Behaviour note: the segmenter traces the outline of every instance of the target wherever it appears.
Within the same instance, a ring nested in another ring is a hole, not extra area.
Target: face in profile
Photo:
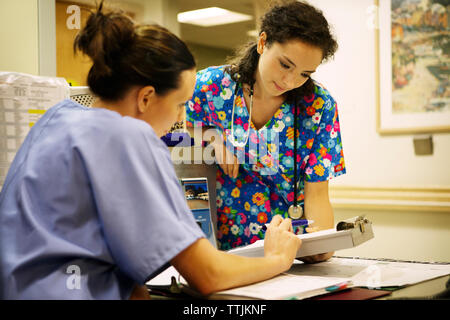
[[[180,73],[178,88],[171,90],[163,95],[156,95],[155,99],[152,100],[152,105],[144,116],[143,120],[147,121],[152,127],[158,136],[165,136],[175,123],[183,120],[185,113],[185,103],[192,97],[196,81],[196,69],[191,69],[189,70],[185,70]]]

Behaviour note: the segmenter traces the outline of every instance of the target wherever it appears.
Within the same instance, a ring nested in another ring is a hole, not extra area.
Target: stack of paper
[[[295,262],[287,273],[294,275],[341,277],[351,278],[354,286],[372,288],[399,287],[411,285],[443,276],[450,274],[450,263],[435,263],[398,261],[382,259],[371,259],[340,257],[333,257],[327,261],[316,264],[304,264],[300,262]]]
[[[287,274],[282,274],[271,279],[242,287],[221,291],[214,294],[209,298],[213,299],[234,298],[232,297],[270,300],[303,299],[340,290],[351,287],[352,284],[349,278],[318,277],[319,276],[302,276]]]
[[[208,297],[210,299],[261,299],[270,300],[293,299],[303,299],[352,287],[353,285],[350,278],[338,277],[328,277],[301,275],[295,275],[284,273],[271,279],[242,287],[221,291],[213,294]],[[147,285],[154,286],[166,285],[170,286],[172,276],[186,289],[187,284],[184,278],[181,277],[174,267],[170,267],[162,273],[148,282]],[[189,293],[193,293],[191,288]]]

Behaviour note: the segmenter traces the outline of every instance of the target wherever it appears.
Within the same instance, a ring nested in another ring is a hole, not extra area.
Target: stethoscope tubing
[[[231,138],[230,140],[233,146],[242,148],[245,147],[248,141],[251,127],[250,125],[253,106],[253,85],[251,85],[250,92],[250,105],[248,125],[248,129],[245,135],[244,142],[236,142],[234,134],[234,123],[235,103],[237,92],[238,92],[239,84],[240,83],[236,82],[234,92],[232,112],[231,127]],[[298,112],[297,99],[294,99],[294,138],[293,136],[294,142],[293,158],[294,172],[293,186],[294,192],[293,206],[294,208],[298,207],[298,199],[297,201],[298,192],[297,179],[298,181],[297,162],[297,149],[298,145],[297,140]],[[289,204],[286,198],[283,196],[283,200],[288,204]]]

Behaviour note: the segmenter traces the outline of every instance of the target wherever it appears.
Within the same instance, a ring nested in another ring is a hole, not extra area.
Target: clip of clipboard
[[[353,248],[375,237],[374,236],[371,222],[362,215],[341,221],[336,225],[336,229],[325,230],[309,234],[298,235],[302,240],[302,245],[297,253],[296,258],[345,249]]]
[[[372,228],[372,223],[363,215],[360,216],[355,217],[339,222],[336,226],[336,230],[341,231],[350,230],[352,236],[353,246],[356,246],[364,242],[373,238],[374,234]]]

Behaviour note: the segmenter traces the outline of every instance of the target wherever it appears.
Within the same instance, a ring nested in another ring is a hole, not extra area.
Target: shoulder
[[[100,147],[104,148],[109,145],[108,149],[117,150],[121,148],[129,149],[135,146],[143,147],[144,143],[156,148],[165,148],[165,144],[159,138],[149,124],[141,120],[126,116],[125,117],[116,112],[110,110],[97,108],[89,108],[83,107],[76,103],[71,101],[67,101],[59,107],[50,124],[52,128],[52,132],[56,131],[62,140],[65,140],[66,145],[71,147],[91,150]]]
[[[142,148],[151,146],[148,151],[155,149],[168,149],[149,124],[144,121],[127,116],[123,116],[113,111],[103,109],[101,110],[95,110],[93,117],[88,117],[89,119],[88,125],[86,129],[86,136],[90,137],[95,141],[99,142],[104,141],[109,141],[121,148],[129,150],[133,148],[133,147]]]
[[[207,68],[201,70],[197,72],[197,84],[203,84],[210,85],[214,83],[219,84],[221,84],[223,79],[226,78],[230,79],[230,75],[225,71],[227,65],[223,65],[221,66],[211,66]]]
[[[336,105],[336,102],[329,90],[322,84],[314,80],[313,79],[314,85],[314,90],[313,94],[309,96],[305,96],[303,99],[309,115],[315,114],[315,112],[322,111],[328,111],[334,109]],[[308,108],[312,109],[308,111]]]
[[[335,101],[332,95],[328,89],[321,83],[315,80],[313,80],[314,84],[314,94],[315,98],[320,98],[326,101],[328,100]]]
[[[314,93],[315,99],[317,99],[319,98],[325,101],[329,101],[334,104],[335,102],[335,100],[329,90],[322,84],[317,81],[314,80],[314,86],[315,84]]]

